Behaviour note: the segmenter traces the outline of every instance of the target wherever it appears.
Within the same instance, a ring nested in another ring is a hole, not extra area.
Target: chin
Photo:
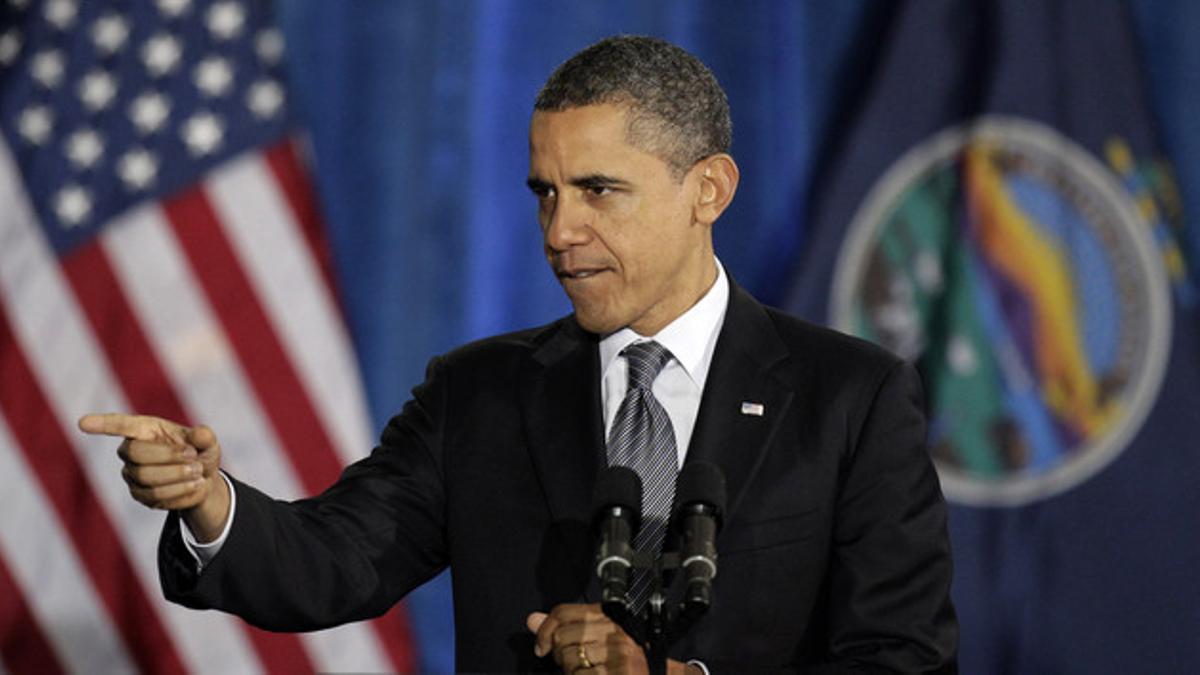
[[[585,308],[575,306],[575,317],[578,324],[585,330],[602,336],[614,332],[618,330],[626,325],[616,318],[589,311]]]

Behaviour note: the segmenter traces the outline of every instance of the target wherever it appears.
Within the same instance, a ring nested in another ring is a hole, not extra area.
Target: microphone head
[[[642,482],[639,475],[631,468],[624,466],[612,466],[602,471],[596,484],[593,496],[593,513],[597,518],[613,507],[621,507],[631,513],[635,522],[640,515],[642,494]]]
[[[726,489],[725,478],[720,468],[709,462],[698,461],[684,463],[677,480],[676,500],[682,509],[694,504],[704,504],[711,507],[719,523],[722,518],[726,507]]]

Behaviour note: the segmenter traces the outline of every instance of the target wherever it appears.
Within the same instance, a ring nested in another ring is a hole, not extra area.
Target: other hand
[[[535,634],[535,654],[540,657],[550,654],[565,673],[648,673],[648,666],[642,648],[602,611],[599,604],[562,604],[553,608],[550,613],[534,612],[527,617],[527,628]],[[676,661],[668,661],[668,673],[685,673],[693,668]]]

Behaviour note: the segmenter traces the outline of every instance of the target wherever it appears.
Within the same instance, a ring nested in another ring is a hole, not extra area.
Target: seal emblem
[[[1026,119],[989,115],[936,134],[905,153],[874,185],[851,223],[836,267],[830,306],[834,326],[883,345],[918,365],[926,384],[930,423],[929,446],[948,499],[978,505],[1018,504],[1056,494],[1084,481],[1112,461],[1136,434],[1158,394],[1170,347],[1171,295],[1151,229],[1128,192],[1096,157],[1052,128]]]

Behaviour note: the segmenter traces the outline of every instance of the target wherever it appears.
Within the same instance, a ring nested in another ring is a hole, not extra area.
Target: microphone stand
[[[653,555],[639,551],[633,557],[633,568],[648,570],[652,573],[653,587],[645,606],[640,613],[634,612],[630,604],[627,592],[602,595],[602,610],[643,648],[651,675],[666,675],[669,647],[694,624],[708,609],[708,598],[696,598],[690,594],[676,609],[667,604],[663,584],[664,572],[681,568],[679,554],[675,552],[665,553],[656,560]]]

